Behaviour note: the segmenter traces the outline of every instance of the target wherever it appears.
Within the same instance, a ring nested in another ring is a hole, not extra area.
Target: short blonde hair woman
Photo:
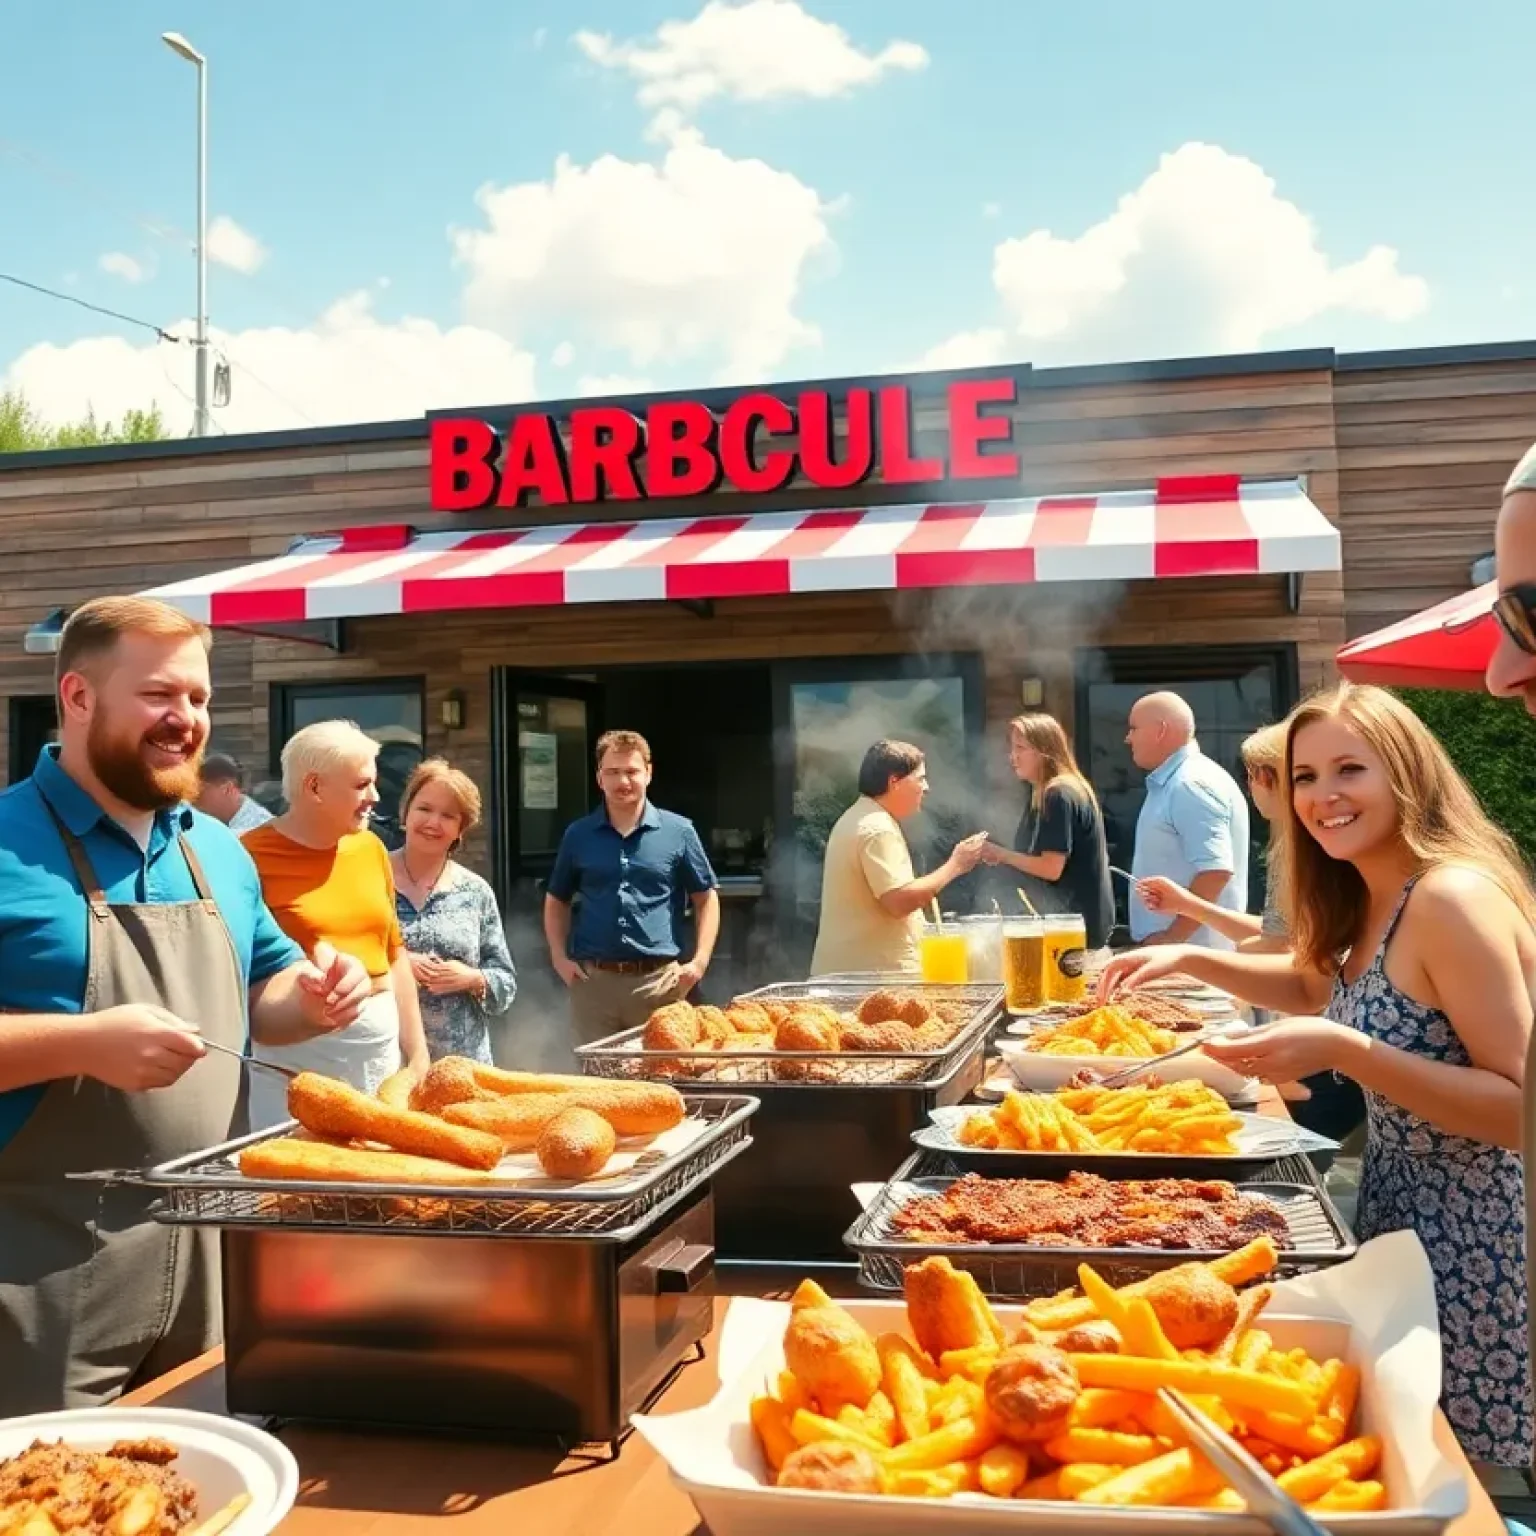
[[[1284,1083],[1332,1070],[1361,1084],[1370,1109],[1355,1227],[1361,1240],[1400,1229],[1417,1233],[1433,1268],[1444,1344],[1443,1406],[1469,1459],[1525,1469],[1536,1449],[1527,1336],[1524,1194],[1520,1154],[1522,1093],[1536,979],[1536,898],[1510,839],[1491,822],[1433,734],[1403,703],[1383,689],[1344,684],[1298,707],[1288,722],[1286,765],[1290,807],[1280,820],[1294,951],[1287,955],[1222,954],[1178,945],[1143,951],[1113,961],[1100,982],[1104,994],[1181,970],[1292,1018],[1242,1035],[1206,1042],[1206,1052],[1241,1072]]]
[[[472,778],[443,759],[432,757],[415,768],[403,792],[400,814],[406,840],[390,857],[396,892],[396,911],[417,988],[428,1053],[433,1060],[454,1054],[492,1065],[489,1021],[507,1012],[516,996],[516,976],[494,892],[486,881],[453,858],[481,820],[481,795]]]
[[[350,721],[330,719],[298,731],[282,749],[281,765],[287,809],[282,816],[245,834],[242,841],[257,867],[266,901],[280,927],[309,954],[321,941],[363,963],[374,989],[358,1021],[345,1030],[296,1046],[258,1048],[257,1055],[278,1065],[327,1073],[369,1092],[403,1066],[419,1073],[428,1063],[417,991],[395,910],[395,895],[388,850],[367,825],[378,800],[375,771],[379,745]],[[270,1074],[255,1073],[251,1085],[251,1120],[257,1128],[287,1118],[284,1085]]]

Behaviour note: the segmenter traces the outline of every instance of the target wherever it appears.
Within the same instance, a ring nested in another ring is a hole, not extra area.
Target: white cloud
[[[562,341],[556,345],[551,354],[551,363],[558,368],[567,368],[575,361],[576,349],[570,341]]]
[[[977,330],[959,333],[939,343],[924,353],[916,366],[921,369],[942,370],[984,366],[1009,360],[1009,353],[1018,351],[1017,343],[1010,343],[1007,333],[999,328],[983,328]]]
[[[617,397],[634,394],[642,394],[654,391],[656,386],[653,380],[642,376],[619,374],[583,375],[577,381],[577,393],[583,396],[595,396]]]
[[[134,285],[148,280],[153,274],[154,268],[152,262],[142,261],[122,252],[112,251],[103,254],[97,262],[100,270]]]
[[[211,222],[208,229],[208,256],[210,261],[246,275],[254,274],[266,261],[268,252],[258,239],[227,215],[220,215]]]
[[[466,325],[445,329],[430,321],[412,318],[383,323],[372,314],[370,296],[363,290],[335,302],[310,329],[262,328],[231,334],[213,330],[215,357],[221,350],[230,360],[233,378],[232,404],[213,413],[216,424],[228,433],[340,423],[411,418],[430,408],[481,405],[531,399],[535,396],[535,358],[499,334]],[[174,434],[189,430],[192,414],[193,360],[191,347],[131,343],[119,337],[94,337],[63,346],[42,343],[21,354],[0,376],[0,389],[19,389],[43,418],[53,423],[75,420],[93,408],[98,418],[117,420],[129,409],[159,405]],[[190,334],[190,320],[166,327],[175,333]]]
[[[604,155],[586,166],[560,156],[550,180],[481,188],[476,197],[484,223],[451,232],[456,260],[466,273],[465,304],[469,320],[520,335],[538,323],[569,325],[586,341],[620,353],[637,370],[669,362],[711,363],[724,380],[760,379],[794,349],[819,343],[820,332],[797,313],[797,301],[812,258],[833,251],[827,220],[833,209],[814,188],[758,159],[733,159],[690,129],[674,134],[658,164]]]
[[[1157,168],[1106,217],[1073,239],[1042,229],[1001,242],[994,250],[993,282],[1014,339],[1008,350],[1039,362],[1069,362],[1246,351],[1322,316],[1351,315],[1401,323],[1420,314],[1430,301],[1427,282],[1400,269],[1397,250],[1377,244],[1353,262],[1335,263],[1323,249],[1315,224],[1254,161],[1215,146],[1192,141],[1162,158]]]
[[[638,83],[640,104],[653,109],[669,107],[689,111],[716,97],[747,101],[793,98],[832,98],[873,83],[891,71],[915,71],[927,66],[928,53],[914,41],[892,40],[874,53],[860,48],[842,27],[809,14],[796,0],[746,0],[739,4],[710,0],[691,21],[664,21],[650,41],[616,41],[612,35],[582,30],[573,39],[579,49],[597,66],[625,71]]]

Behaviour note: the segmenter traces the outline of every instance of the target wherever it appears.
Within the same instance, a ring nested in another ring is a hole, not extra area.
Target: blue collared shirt
[[[1197,873],[1219,870],[1232,872],[1215,904],[1238,913],[1246,910],[1248,894],[1249,819],[1246,799],[1231,775],[1191,741],[1146,776],[1145,799],[1137,822],[1132,873],[1138,879],[1161,875],[1187,888]],[[1128,916],[1133,939],[1140,940],[1168,926],[1169,916],[1150,912],[1132,889]],[[1214,948],[1233,949],[1232,942],[1202,925],[1188,942]]]
[[[647,802],[635,830],[622,838],[613,826],[604,805],[567,826],[546,888],[550,895],[567,904],[580,895],[571,930],[569,954],[572,959],[611,962],[679,958],[683,952],[682,923],[686,898],[714,889],[718,883],[696,830],[687,818],[659,809]]]
[[[151,904],[197,900],[196,888],[176,838],[185,835],[198,857],[229,932],[246,986],[260,983],[302,958],[302,952],[278,927],[264,903],[255,866],[233,833],[219,821],[183,805],[156,814],[147,850],[143,850],[58,764],[56,747],[45,748],[33,776],[0,794],[0,1011],[71,1014],[82,1010],[87,968],[87,907],[63,841],[47,808],[81,841],[109,902]],[[46,1084],[0,1093],[0,1147],[13,1136],[42,1097]]]

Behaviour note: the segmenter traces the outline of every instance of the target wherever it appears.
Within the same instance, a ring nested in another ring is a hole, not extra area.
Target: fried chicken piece
[[[1238,1320],[1239,1300],[1236,1290],[1202,1264],[1186,1264],[1154,1276],[1147,1282],[1145,1295],[1169,1341],[1180,1350],[1210,1348],[1226,1337]]]
[[[900,1001],[898,995],[888,990],[882,989],[869,994],[861,1001],[855,1011],[861,1022],[872,1025],[897,1020]]]
[[[719,1048],[726,1046],[734,1039],[736,1032],[724,1010],[710,1005],[702,1005],[694,1010],[701,1045]]]
[[[792,1024],[810,1028],[823,1028],[831,1030],[836,1035],[840,1035],[842,1021],[838,1013],[826,1004],[810,1000],[797,1000],[791,1003],[789,1011],[784,1021],[785,1026]]]
[[[131,1529],[139,1536],[177,1536],[198,1518],[198,1491],[171,1465],[179,1455],[177,1448],[157,1439],[116,1442],[107,1453],[78,1449],[64,1442],[34,1441],[27,1451],[0,1464],[0,1527],[11,1529],[10,1516],[26,1505],[33,1511],[21,1530],[44,1529],[94,1536]]]
[[[489,1093],[478,1086],[471,1061],[463,1057],[447,1056],[431,1064],[420,1081],[410,1092],[408,1108],[428,1114],[440,1114],[448,1105],[490,1097]]]
[[[774,1029],[774,1021],[762,1004],[754,1000],[736,999],[725,1011],[728,1019],[737,1033],[752,1036],[771,1035]]]
[[[907,1025],[893,1020],[876,1024],[857,1022],[844,1025],[841,1032],[841,1043],[844,1050],[894,1053],[920,1050],[918,1033]]]
[[[807,1013],[790,1015],[776,1028],[773,1044],[775,1050],[784,1051],[836,1053],[840,1048],[840,1034],[833,1014],[826,1018]],[[774,1074],[785,1081],[833,1081],[837,1074],[836,1063],[828,1061],[781,1061],[774,1064]]]
[[[1107,1320],[1097,1318],[1050,1336],[1049,1343],[1067,1354],[1119,1354],[1122,1341],[1118,1330]]]
[[[877,1494],[882,1491],[881,1471],[872,1454],[860,1446],[832,1441],[823,1441],[800,1447],[787,1457],[777,1476],[777,1486],[849,1493]]]
[[[793,1006],[791,1001],[780,999],[763,999],[759,1005],[767,1015],[771,1026],[775,1030],[790,1017]]]
[[[1066,1417],[1082,1390],[1074,1365],[1065,1353],[1048,1345],[1024,1344],[1011,1347],[1001,1355],[986,1377],[984,1389],[986,1403],[1006,1439],[1023,1444],[1048,1440],[1065,1428]]]
[[[904,1269],[904,1293],[910,1325],[918,1345],[936,1362],[945,1351],[987,1346],[1001,1348],[1006,1337],[972,1274],[956,1270],[947,1258],[934,1256]]]
[[[830,1417],[843,1405],[851,1404],[863,1410],[881,1385],[881,1365],[873,1338],[844,1308],[834,1305],[813,1305],[794,1308],[782,1342],[787,1366]]]
[[[668,1049],[695,1049],[700,1043],[700,1027],[696,1009],[685,1001],[678,1001],[658,1009],[651,1014],[644,1028],[641,1039],[642,1047],[647,1050]]]

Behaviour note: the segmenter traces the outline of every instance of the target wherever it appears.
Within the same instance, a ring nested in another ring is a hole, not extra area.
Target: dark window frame
[[[34,733],[24,717],[31,711],[46,708],[51,715],[55,728],[58,721],[56,700],[52,694],[15,695],[8,699],[8,767],[7,782],[12,785],[22,782],[32,774],[36,766],[36,757],[29,748],[23,752],[23,742]]]
[[[294,701],[299,698],[314,699],[415,694],[420,703],[424,754],[428,728],[426,679],[424,675],[317,682],[283,682],[270,684],[269,697],[269,745],[268,764],[270,775],[280,775],[282,747],[294,732]]]

